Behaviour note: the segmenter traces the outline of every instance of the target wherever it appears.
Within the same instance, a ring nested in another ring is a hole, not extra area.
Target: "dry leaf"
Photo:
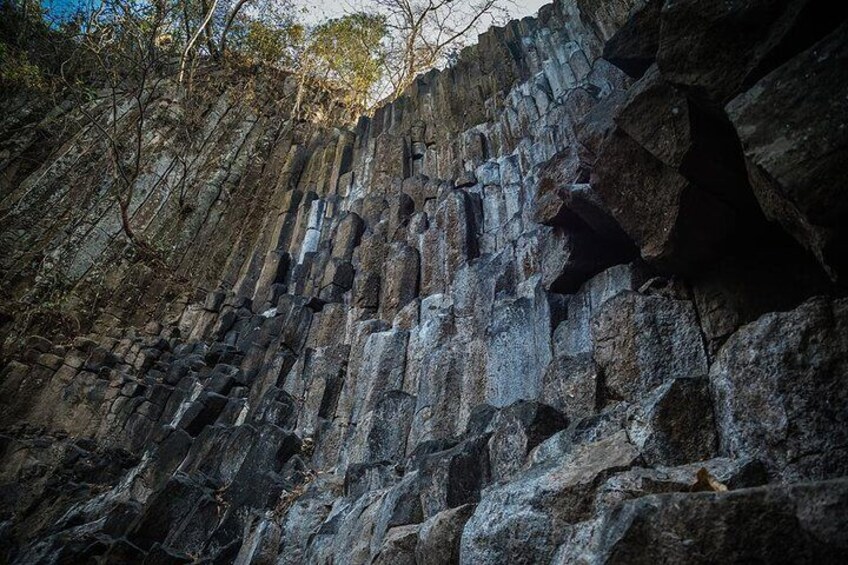
[[[724,492],[728,490],[727,486],[716,479],[709,473],[707,469],[702,467],[698,471],[696,475],[696,482],[689,488],[693,492]]]

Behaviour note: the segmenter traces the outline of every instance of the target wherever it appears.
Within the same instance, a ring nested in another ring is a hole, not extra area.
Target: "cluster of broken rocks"
[[[38,136],[16,137],[3,158],[14,206],[0,237],[9,250],[44,249],[84,289],[92,264],[112,274],[96,283],[109,290],[108,308],[86,334],[54,341],[33,335],[5,361],[0,376],[0,559],[15,563],[276,563],[379,564],[843,562],[848,552],[848,221],[848,27],[845,8],[834,2],[761,0],[560,0],[533,17],[490,30],[449,69],[424,75],[400,98],[350,130],[318,128],[307,138],[264,117],[239,115],[232,100],[207,115],[209,132],[228,131],[196,157],[227,165],[199,167],[188,176],[198,202],[174,239],[168,264],[204,293],[164,306],[155,271],[140,278],[113,253],[120,235],[110,214],[67,227],[77,193],[62,188],[75,163],[97,158],[62,140],[63,157],[26,168]],[[151,237],[172,224],[174,194],[141,186],[136,218]],[[33,275],[11,250],[2,263],[20,287]],[[125,281],[138,283],[129,301]]]

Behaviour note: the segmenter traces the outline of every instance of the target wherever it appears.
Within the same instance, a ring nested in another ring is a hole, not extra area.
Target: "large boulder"
[[[676,272],[690,270],[716,254],[719,246],[732,230],[735,219],[734,211],[716,197],[690,183],[686,178],[654,156],[621,129],[615,129],[602,144],[591,177],[591,183],[618,223],[639,249],[645,260],[663,269]]]
[[[419,524],[394,527],[388,531],[380,549],[371,562],[374,565],[416,565],[416,549],[418,541],[418,534]]]
[[[742,141],[752,187],[767,218],[778,222],[803,245],[815,255],[833,279],[843,278],[848,270],[848,233],[844,228],[848,214],[848,197],[844,188],[844,173],[848,164],[848,127],[844,124],[848,111],[848,101],[844,95],[848,86],[848,23],[808,50],[794,58],[758,82],[749,90],[728,104],[727,111]]]
[[[574,421],[590,415],[596,410],[598,401],[597,392],[600,374],[597,365],[592,358],[591,354],[585,353],[574,356],[563,355],[554,358],[549,365],[543,377],[542,390],[542,398],[553,407],[568,414]]]
[[[844,16],[845,8],[834,3],[803,0],[788,2],[781,0],[742,0],[731,2],[720,0],[676,0],[665,2],[661,14],[661,35],[657,58],[662,75],[670,82],[685,86],[697,96],[719,104],[725,103],[742,90],[743,86],[760,78],[784,58],[804,48],[817,31],[835,27]]]
[[[632,440],[640,449],[647,465],[677,465],[690,462],[707,460],[715,455],[718,444],[708,379],[704,376],[693,378],[678,378],[662,385],[652,392],[647,401],[635,411],[628,423],[628,431]]]
[[[543,164],[538,174],[539,178],[536,197],[533,203],[534,219],[541,224],[563,228],[568,231],[582,230],[587,228],[608,246],[612,246],[627,250],[632,246],[626,235],[612,217],[601,198],[588,182],[590,177],[591,167],[590,158],[570,145]]]
[[[767,314],[736,332],[721,349],[710,371],[721,449],[724,454],[733,457],[755,457],[761,459],[775,478],[790,481],[839,477],[848,473],[848,380],[848,301],[816,298],[789,312]]]
[[[592,27],[595,32],[603,41],[607,41],[628,24],[631,19],[652,4],[652,0],[623,0],[612,2],[601,3],[590,0],[576,0],[580,13]]]
[[[659,562],[714,563],[764,562],[769,563],[840,563],[848,551],[848,514],[845,510],[848,499],[848,479],[788,486],[767,486],[726,492],[678,493],[653,495],[626,502],[598,519],[567,530],[568,541],[559,549],[554,564],[605,563],[650,564]]]
[[[507,563],[539,563],[549,561],[561,543],[565,526],[587,520],[591,513],[592,500],[598,484],[608,475],[629,468],[638,458],[638,450],[627,439],[626,433],[622,431],[606,439],[578,447],[552,466],[538,468],[509,483],[488,488],[466,526],[461,539],[460,563],[479,565]]]
[[[417,565],[454,565],[459,563],[460,542],[464,525],[473,513],[475,507],[472,503],[441,512],[421,524],[419,531],[419,538],[415,552]]]
[[[593,319],[594,357],[605,376],[603,392],[607,401],[623,400],[638,401],[654,388],[674,379],[706,375],[707,359],[695,309],[691,301],[670,299],[658,296],[647,296],[633,292],[624,292],[607,301]]]
[[[726,118],[703,110],[687,96],[684,91],[670,84],[661,77],[657,66],[653,65],[627,92],[627,98],[614,122],[641,146],[666,165],[676,170],[690,182],[738,208],[755,207],[748,183],[744,164],[735,131]]]
[[[556,432],[566,427],[568,422],[564,415],[550,406],[536,402],[520,401],[501,410],[492,420],[489,427],[492,432],[492,436],[489,441],[489,457],[493,481],[501,481],[510,479],[521,469],[530,451]]]
[[[660,29],[660,11],[664,3],[663,0],[640,0],[635,2],[631,9],[629,18],[605,44],[603,52],[603,57],[632,77],[639,78],[652,63],[655,59],[659,43]]]

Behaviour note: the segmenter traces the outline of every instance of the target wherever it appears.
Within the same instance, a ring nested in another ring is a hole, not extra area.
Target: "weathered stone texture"
[[[560,0],[533,17],[488,30],[447,69],[420,76],[406,93],[349,129],[283,119],[292,82],[272,87],[275,105],[258,109],[227,88],[206,110],[184,183],[170,167],[177,141],[161,123],[145,133],[145,167],[131,205],[132,224],[158,255],[156,262],[126,243],[104,174],[105,155],[84,131],[61,133],[26,103],[0,103],[0,207],[0,339],[0,561],[15,563],[437,563],[844,562],[848,463],[848,303],[844,297],[846,81],[844,9],[810,1]],[[163,85],[161,112],[174,103]]]

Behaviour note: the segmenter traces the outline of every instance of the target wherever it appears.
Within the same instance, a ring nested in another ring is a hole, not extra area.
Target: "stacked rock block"
[[[99,185],[76,182],[79,163],[97,169],[75,138],[28,176],[13,170],[4,206],[14,221],[2,229],[11,292],[57,268],[106,304],[87,335],[59,343],[35,336],[2,369],[2,548],[9,562],[190,563],[577,563],[801,561],[840,562],[848,552],[848,299],[844,298],[846,201],[839,188],[848,151],[844,10],[821,2],[563,1],[543,8],[538,16],[488,31],[449,69],[424,75],[401,97],[349,131],[299,125],[252,113],[226,95],[209,114],[209,143],[200,148],[186,184],[192,209],[182,209],[179,189],[149,185],[135,212],[145,234],[165,241],[166,270],[200,291],[164,297],[161,274],[122,257],[114,213],[96,197]],[[101,207],[79,222],[66,212],[73,194],[79,192]],[[170,158],[160,132],[150,132],[156,161]],[[52,258],[32,267],[32,248]],[[29,155],[22,139],[9,160]]]

